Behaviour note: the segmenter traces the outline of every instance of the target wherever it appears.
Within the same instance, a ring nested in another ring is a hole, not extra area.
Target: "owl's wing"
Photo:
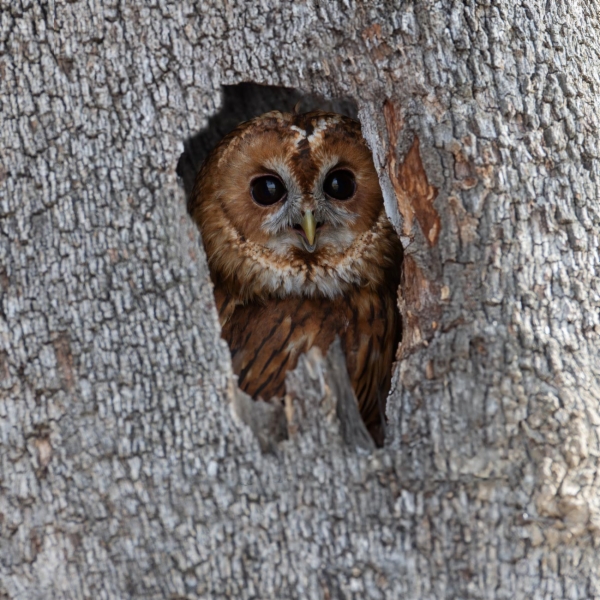
[[[239,377],[238,383],[243,390],[254,398],[270,399],[274,396],[281,397],[285,394],[285,375],[287,371],[295,368],[300,355],[316,345],[325,353],[343,326],[344,316],[340,311],[333,311],[329,301],[303,298],[270,299],[262,303],[251,303],[244,305],[235,305],[233,311],[224,303],[222,313],[224,317],[222,335],[229,345],[231,351],[234,371]]]
[[[359,290],[348,298],[349,320],[341,342],[346,355],[348,371],[363,419],[372,435],[376,438],[375,432],[381,427],[384,417],[382,412],[390,387],[392,365],[401,334],[400,320],[396,304],[395,289],[392,288],[378,292],[366,289]]]
[[[215,297],[215,301],[221,327],[225,327],[233,315],[238,304],[235,297],[227,293],[219,286],[215,286],[214,293]]]
[[[254,398],[270,399],[274,396],[282,398],[285,393],[285,375],[288,370],[294,369],[301,354],[316,346],[325,354],[338,334],[346,357],[347,368],[363,419],[374,437],[379,437],[377,433],[382,425],[381,404],[385,402],[390,385],[391,368],[399,338],[399,321],[394,295],[363,289],[339,300],[296,298],[267,300],[263,303],[249,303],[244,305],[217,290],[215,294],[222,327],[222,336],[229,343],[234,371],[238,376],[239,387]]]

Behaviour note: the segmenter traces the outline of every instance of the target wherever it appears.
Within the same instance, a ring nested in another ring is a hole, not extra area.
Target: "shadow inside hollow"
[[[242,83],[230,86],[222,86],[222,107],[219,113],[210,118],[207,127],[184,142],[184,151],[178,161],[176,172],[181,179],[187,197],[192,192],[196,174],[204,159],[223,137],[241,123],[272,110],[279,110],[283,112],[292,112],[299,101],[299,111],[303,113],[318,109],[342,114],[356,119],[358,110],[354,99],[344,98],[327,100],[321,97],[304,93],[297,89],[280,87],[259,85],[254,83]]]

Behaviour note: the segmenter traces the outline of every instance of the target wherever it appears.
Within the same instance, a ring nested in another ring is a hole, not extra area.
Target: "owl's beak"
[[[310,252],[313,252],[315,248],[316,226],[316,221],[314,216],[311,210],[306,210],[303,217],[301,222],[301,226],[306,236],[307,244],[305,244],[305,248]]]

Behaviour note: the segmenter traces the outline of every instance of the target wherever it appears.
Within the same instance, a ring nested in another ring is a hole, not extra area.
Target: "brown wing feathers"
[[[316,344],[325,354],[336,336],[340,335],[343,349],[347,357],[347,366],[363,419],[370,430],[376,430],[380,423],[378,396],[385,399],[389,390],[391,368],[400,334],[395,306],[395,297],[389,292],[383,295],[366,290],[359,290],[350,297],[335,300],[315,299],[303,299],[269,300],[263,304],[237,305],[223,325],[222,336],[229,342],[234,370],[239,377],[238,385],[253,397],[267,400],[285,395],[285,373],[296,366],[299,356]],[[223,308],[233,303],[222,302]]]

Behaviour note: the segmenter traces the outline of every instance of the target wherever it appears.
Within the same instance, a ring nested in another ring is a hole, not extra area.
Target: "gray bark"
[[[600,479],[598,471],[600,412],[599,154],[600,8],[596,0],[504,0],[430,1],[225,2],[0,0],[0,598],[570,598],[600,598]],[[402,309],[406,328],[388,407],[387,448],[368,452],[344,441],[333,395],[317,393],[331,370],[313,353],[301,364],[287,405],[288,437],[263,454],[251,429],[240,419],[228,348],[221,340],[204,254],[175,171],[185,140],[199,132],[220,109],[221,87],[245,81],[291,87],[330,98],[354,98],[381,177],[388,212],[407,248]]]

